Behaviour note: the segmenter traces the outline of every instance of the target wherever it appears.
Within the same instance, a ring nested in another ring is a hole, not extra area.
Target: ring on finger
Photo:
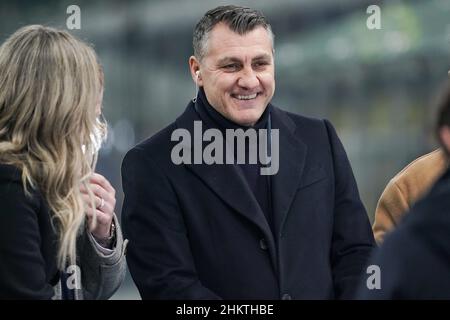
[[[105,201],[101,196],[100,200],[101,199],[100,205],[96,208],[98,209],[102,209],[103,208],[105,204]]]

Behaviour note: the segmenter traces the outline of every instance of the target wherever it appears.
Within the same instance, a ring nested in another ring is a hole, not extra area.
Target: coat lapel
[[[203,181],[219,197],[231,207],[260,228],[263,232],[269,244],[274,250],[275,246],[272,233],[262,210],[245,180],[245,178],[237,165],[226,164],[220,165],[208,165],[203,163],[201,164],[185,164],[185,166]],[[178,128],[183,128],[188,130],[193,138],[194,135],[194,121],[199,121],[201,120],[195,111],[193,103],[190,103],[184,113],[176,121]],[[205,125],[202,130],[206,130]]]
[[[294,135],[296,128],[295,123],[283,112],[279,109],[273,107],[272,116],[272,127],[279,130],[279,169],[278,173],[272,176],[272,203],[275,231],[278,236],[282,236],[283,227],[292,202],[295,196],[300,183],[306,160],[307,146]]]

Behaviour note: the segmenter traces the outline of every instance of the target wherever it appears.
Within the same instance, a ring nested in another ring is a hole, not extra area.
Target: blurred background
[[[116,1],[96,0],[52,0],[46,1],[0,0],[0,42],[22,25],[39,24],[67,29],[66,21],[71,15],[65,12],[70,5],[78,5],[81,10],[81,30],[68,30],[94,46],[104,67],[106,82],[103,112],[109,124],[109,137],[100,154],[98,171],[109,179],[118,192],[117,213],[120,214],[123,197],[121,186],[120,167],[123,156],[132,146],[166,126],[180,114],[194,94],[195,87],[188,70],[188,58],[192,53],[192,31],[195,24],[206,11],[218,5],[231,4],[244,5],[262,10],[271,22],[275,36],[275,55],[277,88],[273,103],[287,110],[310,116],[330,119],[335,126],[349,156],[364,204],[372,222],[377,201],[388,181],[413,159],[436,148],[437,144],[433,134],[435,103],[439,90],[446,83],[450,66],[450,0],[391,0],[387,1],[363,0],[260,0],[254,1],[152,0]],[[140,299],[129,273],[125,282],[112,299]],[[373,3],[381,7],[381,30],[369,30],[366,24],[370,14],[365,11]]]

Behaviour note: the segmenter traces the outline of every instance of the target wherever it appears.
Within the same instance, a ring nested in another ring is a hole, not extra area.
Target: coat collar
[[[242,173],[236,165],[232,164],[215,165],[199,164],[194,164],[184,164],[187,168],[195,174],[217,194],[221,199],[256,225],[267,234],[271,233],[270,228],[252,192],[248,186]],[[192,102],[187,107],[185,111],[176,121],[177,127],[187,129],[190,133],[192,138],[194,135],[194,121],[201,121],[201,119],[196,111]],[[203,130],[208,129],[205,123],[202,122]],[[244,200],[235,201],[239,199],[246,199]],[[193,154],[193,149],[190,153]]]

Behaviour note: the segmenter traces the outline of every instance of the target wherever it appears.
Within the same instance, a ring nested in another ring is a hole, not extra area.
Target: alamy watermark
[[[66,268],[67,279],[66,280],[66,287],[71,290],[80,289],[81,289],[81,270],[79,266],[77,265],[71,265]]]
[[[377,265],[369,265],[367,268],[366,273],[371,276],[369,276],[366,281],[366,287],[370,290],[379,289],[377,290],[381,289],[381,270],[379,266]]]
[[[367,18],[366,25],[369,30],[373,30],[377,29],[378,30],[382,28],[381,25],[381,10],[379,6],[377,5],[371,5],[367,8],[366,13],[371,15]]]
[[[257,164],[261,164],[260,175],[276,175],[279,169],[279,129],[273,129],[270,130],[249,128],[244,131],[243,129],[225,129],[225,138],[219,129],[208,129],[203,132],[202,121],[194,121],[194,138],[187,129],[180,128],[173,131],[170,140],[179,142],[172,148],[171,155],[172,162],[177,165],[184,164],[205,164],[209,165],[216,164]],[[204,142],[210,143],[203,148]]]
[[[71,5],[67,7],[66,12],[66,13],[70,15],[68,16],[66,21],[66,25],[69,30],[77,29],[81,29],[81,10],[79,6],[77,5]]]

